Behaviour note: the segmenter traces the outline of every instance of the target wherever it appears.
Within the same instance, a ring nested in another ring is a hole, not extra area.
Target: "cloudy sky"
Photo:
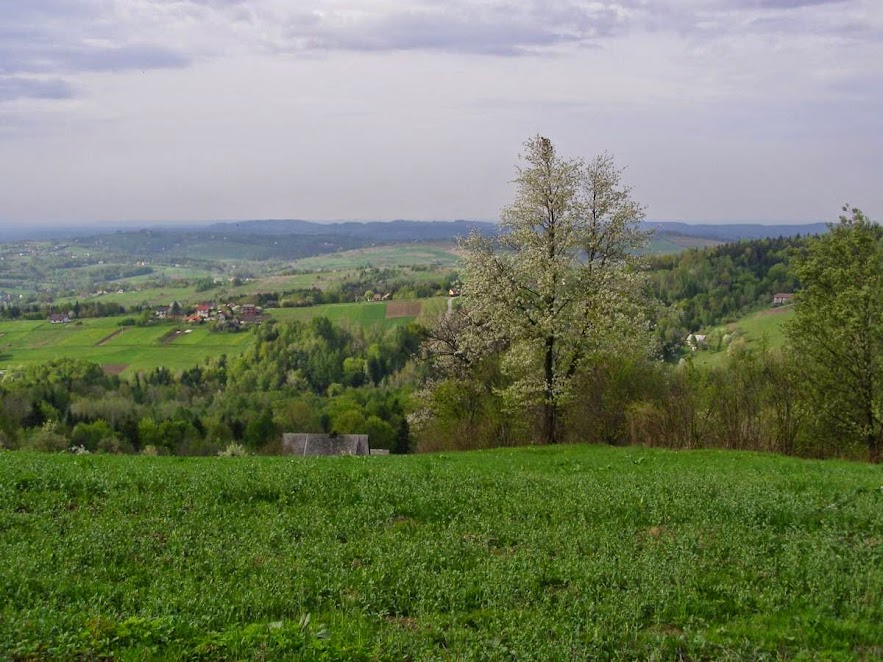
[[[273,218],[338,219],[493,219],[512,196],[512,177],[523,140],[539,132],[551,138],[563,154],[579,157],[611,151],[650,218],[692,221],[831,221],[845,201],[861,207],[874,218],[883,218],[883,2],[879,0],[495,0],[0,0],[0,223]]]

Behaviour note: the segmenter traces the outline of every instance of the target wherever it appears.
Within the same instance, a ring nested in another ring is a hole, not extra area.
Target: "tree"
[[[468,356],[471,347],[504,346],[502,367],[510,382],[503,393],[512,407],[540,406],[540,442],[559,442],[562,409],[571,396],[570,386],[575,375],[596,355],[647,330],[643,312],[642,280],[634,251],[644,243],[647,235],[638,228],[644,209],[631,198],[630,189],[621,183],[622,171],[616,168],[611,155],[603,154],[590,161],[563,159],[547,138],[537,136],[525,143],[524,164],[517,170],[515,202],[501,211],[499,249],[493,240],[474,234],[464,243],[465,255],[462,276],[462,303],[468,322],[459,341],[460,350]]]
[[[795,295],[796,315],[786,331],[796,354],[802,375],[803,392],[811,410],[818,413],[832,435],[857,441],[866,446],[872,460],[880,461],[883,436],[883,280],[883,228],[871,221],[858,209],[844,208],[838,224],[830,224],[828,233],[811,241],[806,249],[794,257],[794,271],[804,288]]]

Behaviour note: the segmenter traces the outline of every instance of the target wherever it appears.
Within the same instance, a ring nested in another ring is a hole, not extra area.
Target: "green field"
[[[206,327],[187,328],[173,337],[168,337],[177,327],[167,324],[147,327],[118,327],[119,318],[82,319],[82,323],[53,324],[43,321],[17,321],[0,323],[0,368],[61,358],[76,358],[96,362],[116,372],[127,374],[163,366],[176,371],[191,367],[208,357],[224,353],[232,357],[244,350],[252,338],[250,333],[213,333]]]
[[[721,345],[720,351],[715,351],[715,339],[734,332],[743,339],[745,348],[750,349],[759,348],[764,341],[769,349],[782,347],[785,343],[784,326],[787,321],[793,318],[794,310],[792,306],[766,310],[749,315],[735,322],[704,331],[708,335],[711,345],[709,349],[698,351],[694,354],[694,365],[711,367],[723,365],[727,359],[727,348],[725,344]]]
[[[274,309],[268,312],[270,317],[283,321],[305,321],[321,316],[328,317],[332,322],[340,323],[345,321],[360,326],[382,325],[386,327],[391,327],[406,324],[438,312],[443,309],[446,304],[447,298],[433,298],[419,301],[420,314],[390,317],[388,311],[390,305],[396,306],[399,302],[394,301],[332,304],[326,304],[309,307]]]
[[[197,659],[201,660],[378,659],[673,659],[880,659],[883,652],[883,472],[879,466],[718,451],[676,452],[647,449],[573,446],[399,457],[345,458],[163,458],[3,453],[0,463],[0,659]]]
[[[432,265],[440,267],[454,267],[459,259],[454,246],[446,244],[396,244],[357,249],[305,258],[293,262],[292,266],[298,269],[311,270],[331,270],[352,269],[360,267],[386,267],[420,265]]]
[[[130,374],[163,366],[175,371],[189,368],[209,357],[224,354],[231,356],[241,353],[251,343],[252,335],[247,331],[236,333],[213,333],[208,325],[189,327],[166,324],[144,327],[118,327],[120,317],[83,319],[78,323],[52,324],[46,321],[22,321],[0,322],[0,369],[12,366],[46,361],[59,358],[76,358],[96,362],[115,372]],[[410,302],[381,302],[322,305],[304,308],[274,309],[267,311],[270,318],[283,322],[297,320],[305,321],[323,315],[337,323],[348,322],[357,326],[378,325],[389,328],[428,318],[444,309],[447,300],[443,297],[414,302],[420,313],[401,316],[389,316],[388,307]],[[178,328],[180,333],[169,336]]]

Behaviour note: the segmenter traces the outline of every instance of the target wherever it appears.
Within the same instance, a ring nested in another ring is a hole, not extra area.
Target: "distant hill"
[[[497,233],[497,223],[467,220],[443,221],[416,221],[408,220],[323,223],[303,220],[244,220],[236,222],[127,224],[81,224],[65,227],[6,225],[0,227],[0,241],[51,240],[86,238],[92,241],[113,236],[110,244],[123,245],[131,243],[142,250],[167,251],[174,247],[173,253],[188,253],[183,249],[188,243],[205,241],[206,235],[223,237],[223,241],[238,244],[239,248],[229,251],[231,257],[247,255],[257,259],[270,256],[292,258],[335,250],[344,250],[375,244],[451,241],[475,231],[488,235]],[[693,224],[665,221],[647,221],[644,226],[657,230],[651,252],[677,252],[685,248],[748,239],[784,237],[827,232],[827,223],[793,224]],[[300,243],[296,250],[277,248],[275,241],[290,240],[295,237],[309,238]],[[244,250],[242,246],[251,244],[261,247],[254,250]]]
[[[715,240],[721,242],[729,242],[747,239],[756,239],[812,235],[826,233],[828,229],[828,223],[789,224],[690,224],[679,222],[657,221],[646,221],[646,226],[657,230],[657,235],[694,237]]]
[[[474,230],[484,234],[494,234],[497,227],[495,223],[478,221],[457,220],[453,221],[412,221],[408,220],[322,223],[300,220],[255,220],[249,221],[215,223],[206,227],[204,231],[267,236],[304,235],[344,236],[386,243],[424,241],[439,241],[452,240],[460,236],[466,236]]]

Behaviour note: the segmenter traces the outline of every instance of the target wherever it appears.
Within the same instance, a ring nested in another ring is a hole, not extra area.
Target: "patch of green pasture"
[[[417,321],[426,324],[434,324],[437,317],[441,312],[447,309],[448,303],[448,297],[435,297],[423,300],[423,303],[420,315],[417,317]]]
[[[746,349],[759,349],[764,342],[769,349],[775,349],[783,347],[785,343],[784,327],[787,321],[793,318],[794,312],[793,307],[788,307],[767,310],[749,315],[735,322],[717,327],[709,331],[705,331],[711,340],[729,333],[738,333],[740,338],[744,339]],[[714,367],[723,365],[727,359],[727,346],[721,342],[721,350],[716,352],[716,347],[711,347],[707,350],[701,350],[696,352],[693,359],[696,366]]]
[[[432,265],[452,267],[458,262],[459,258],[451,245],[416,244],[397,244],[356,249],[300,259],[291,263],[294,268],[310,270],[324,269],[329,270],[351,269],[361,267],[384,267],[389,266]]]
[[[251,335],[247,330],[234,333],[220,332],[213,332],[206,326],[193,328],[183,329],[181,334],[175,337],[169,344],[175,346],[198,346],[207,348],[211,347],[221,349],[243,347],[251,342]]]
[[[118,327],[121,318],[82,319],[82,323],[60,324],[53,325],[47,322],[8,322],[0,324],[0,367],[49,361],[58,358],[76,358],[106,365],[127,364],[124,374],[153,369],[162,366],[176,371],[189,368],[210,357],[222,354],[235,355],[244,350],[254,337],[248,332],[232,334],[212,332],[207,326],[189,328],[190,333],[183,333],[167,342],[167,335],[178,327],[168,324],[139,327],[134,326]]]
[[[393,660],[406,659],[877,659],[883,649],[883,472],[879,466],[720,451],[675,452],[649,449],[571,446],[401,457],[343,458],[157,458],[3,453],[0,471],[0,656],[15,659],[334,659]]]
[[[283,321],[307,321],[317,317],[324,316],[336,323],[347,322],[360,326],[381,325],[389,327],[407,323],[413,321],[414,317],[386,318],[387,302],[362,302],[358,303],[325,304],[311,307],[273,309],[270,313],[271,317]]]

